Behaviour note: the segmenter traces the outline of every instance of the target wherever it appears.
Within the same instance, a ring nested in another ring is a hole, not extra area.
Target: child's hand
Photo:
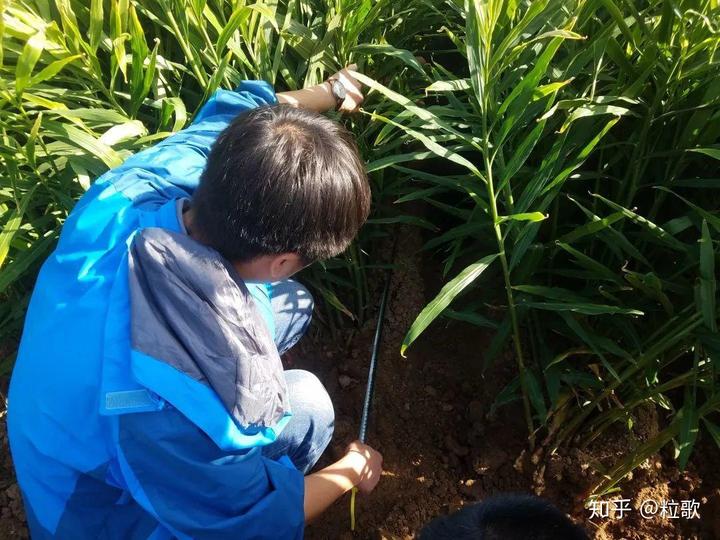
[[[339,110],[345,112],[355,112],[363,102],[364,98],[362,91],[362,84],[353,77],[352,72],[357,70],[357,64],[352,64],[335,74],[329,79],[336,79],[346,88],[346,96],[342,104],[340,105]]]
[[[359,441],[354,441],[347,447],[345,456],[353,470],[358,474],[358,481],[356,485],[360,492],[366,494],[371,492],[379,482],[382,471],[383,458],[381,454],[369,446]]]
[[[353,64],[336,73],[320,84],[300,90],[281,92],[276,93],[278,102],[296,107],[302,107],[322,113],[327,111],[336,109],[345,112],[356,112],[363,101],[362,84],[352,75],[357,72],[357,65]],[[332,81],[338,81],[345,90],[345,98],[338,104],[340,95],[333,92]]]

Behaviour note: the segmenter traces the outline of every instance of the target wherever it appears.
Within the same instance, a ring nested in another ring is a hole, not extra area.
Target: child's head
[[[450,515],[436,518],[423,528],[419,536],[419,540],[587,540],[588,536],[579,526],[573,524],[568,517],[547,501],[531,495],[512,495],[495,496],[487,499],[481,503],[465,507]]]
[[[238,116],[220,135],[212,148],[198,188],[193,198],[192,233],[243,270],[248,279],[273,280],[286,278],[307,264],[333,256],[344,251],[366,219],[370,205],[370,190],[363,164],[352,136],[339,124],[315,112],[285,105],[255,108]]]

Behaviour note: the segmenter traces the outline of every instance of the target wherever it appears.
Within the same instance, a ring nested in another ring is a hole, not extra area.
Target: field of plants
[[[524,420],[518,430],[533,465],[570,449],[584,451],[621,432],[633,435],[610,465],[599,466],[581,498],[610,496],[658,454],[667,456],[681,473],[695,460],[712,462],[720,444],[720,349],[716,271],[720,216],[720,5],[717,0],[265,0],[254,3],[237,0],[0,0],[0,165],[0,377],[10,375],[26,307],[39,266],[51,252],[67,214],[94,179],[132,154],[187,126],[201,103],[218,88],[233,88],[242,79],[265,79],[281,90],[316,84],[348,63],[357,62],[368,96],[360,113],[340,119],[356,134],[372,182],[374,206],[370,221],[348,253],[303,272],[318,299],[315,337],[341,349],[350,337],[373,321],[391,238],[413,231],[428,296],[399,318],[408,321],[392,353],[419,364],[412,351],[445,328],[471,343],[485,335],[484,346],[465,355],[481,379],[509,369],[503,384],[490,384],[487,418],[512,409]],[[635,436],[649,416],[655,425]]]

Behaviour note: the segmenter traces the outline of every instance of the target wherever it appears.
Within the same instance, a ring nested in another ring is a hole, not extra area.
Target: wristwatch
[[[326,81],[330,86],[332,96],[336,99],[336,109],[339,109],[345,99],[347,95],[347,91],[344,85],[336,78],[331,77]]]

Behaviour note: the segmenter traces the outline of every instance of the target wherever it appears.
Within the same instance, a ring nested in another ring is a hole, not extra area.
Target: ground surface
[[[653,409],[637,420],[637,434],[612,433],[584,452],[562,450],[557,456],[543,457],[534,466],[524,452],[528,442],[520,409],[509,405],[488,416],[495,395],[514,375],[514,360],[508,352],[484,378],[479,369],[481,354],[491,338],[488,333],[460,323],[437,322],[412,346],[406,359],[397,354],[404,333],[433,290],[425,291],[425,283],[439,283],[415,255],[421,241],[412,230],[400,230],[401,234],[377,380],[376,396],[368,441],[384,454],[386,473],[372,496],[357,499],[358,531],[349,533],[349,497],[342,500],[306,531],[309,540],[344,539],[413,538],[427,520],[496,493],[511,491],[539,492],[584,525],[593,537],[600,539],[720,539],[720,467],[716,448],[702,437],[687,471],[679,474],[668,454],[654,457],[621,486],[620,496],[630,499],[634,511],[622,519],[590,519],[590,511],[583,506],[583,497],[593,480],[595,466],[608,466],[626,452],[630,443],[657,429],[661,420]],[[370,321],[349,337],[349,346],[330,347],[317,326],[292,355],[295,367],[305,367],[317,373],[333,397],[337,417],[336,434],[324,461],[340,456],[345,445],[356,437],[364,393],[366,371],[375,323]],[[13,478],[3,418],[0,429],[0,539],[27,537],[18,490]],[[644,499],[694,499],[699,502],[701,519],[642,519],[636,507]],[[0,381],[3,397],[7,381]]]

